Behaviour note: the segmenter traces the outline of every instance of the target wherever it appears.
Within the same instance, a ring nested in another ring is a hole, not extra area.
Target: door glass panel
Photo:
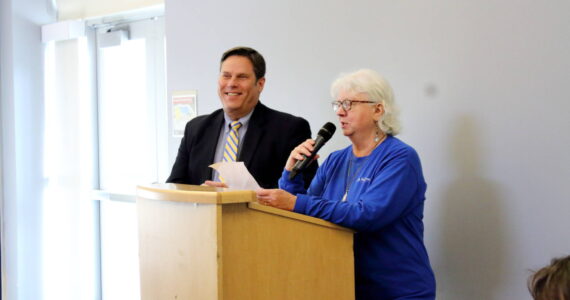
[[[98,56],[99,126],[99,152],[100,190],[111,195],[132,195],[121,199],[131,199],[131,202],[105,200],[101,202],[100,228],[101,236],[101,278],[103,299],[140,299],[137,218],[134,200],[137,185],[159,181],[158,166],[164,163],[160,154],[158,141],[166,137],[167,132],[160,132],[158,124],[166,123],[164,93],[164,49],[163,18],[134,22],[110,30],[119,30],[128,31],[129,39],[124,40],[118,45],[101,47],[104,43],[99,43]],[[108,29],[100,29],[98,35],[99,41],[107,40],[102,35],[108,34]]]

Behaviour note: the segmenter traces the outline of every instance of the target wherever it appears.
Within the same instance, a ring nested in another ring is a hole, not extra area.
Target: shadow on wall
[[[456,123],[455,130],[450,147],[451,153],[450,157],[452,165],[456,169],[452,180],[444,190],[442,202],[442,236],[440,273],[438,277],[438,299],[487,300],[495,299],[494,294],[501,287],[505,272],[506,256],[508,252],[505,237],[505,227],[502,201],[497,184],[484,178],[481,169],[485,162],[485,158],[481,156],[481,142],[475,121],[470,116],[462,116]]]

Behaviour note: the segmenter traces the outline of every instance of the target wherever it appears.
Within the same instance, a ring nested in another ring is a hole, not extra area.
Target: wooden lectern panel
[[[218,233],[217,216],[221,207],[214,204],[195,204],[166,201],[147,200],[139,198],[137,202],[139,217],[139,255],[141,259],[140,269],[141,279],[141,299],[145,300],[164,299],[218,299],[218,272],[217,237]]]
[[[141,270],[141,298],[145,300],[156,299],[240,300],[291,299],[300,300],[337,299],[354,299],[353,231],[319,219],[256,204],[254,191],[235,191],[180,185],[155,185],[138,188],[139,235]]]
[[[243,204],[223,205],[222,237],[223,269],[223,299],[270,299],[275,300],[284,299],[308,300],[321,299],[354,299],[354,267],[352,242],[353,232],[337,226],[325,226],[287,217],[277,216],[271,213],[276,208],[267,208],[263,211],[249,208]]]

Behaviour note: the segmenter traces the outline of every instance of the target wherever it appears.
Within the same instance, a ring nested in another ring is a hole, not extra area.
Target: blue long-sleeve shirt
[[[354,241],[356,293],[356,299],[435,299],[435,279],[423,241],[423,212],[426,187],[419,158],[415,150],[395,137],[389,136],[367,157],[354,157],[351,146],[331,154],[319,169],[308,190],[305,192],[302,176],[296,176],[293,181],[288,180],[289,173],[285,170],[279,182],[279,187],[298,196],[293,211],[319,218],[356,230]],[[343,197],[348,190],[346,198],[343,202]]]

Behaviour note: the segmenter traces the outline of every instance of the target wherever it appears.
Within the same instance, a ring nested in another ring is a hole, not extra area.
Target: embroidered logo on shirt
[[[364,177],[360,177],[355,181],[358,182],[370,182],[371,180],[370,178]]]

